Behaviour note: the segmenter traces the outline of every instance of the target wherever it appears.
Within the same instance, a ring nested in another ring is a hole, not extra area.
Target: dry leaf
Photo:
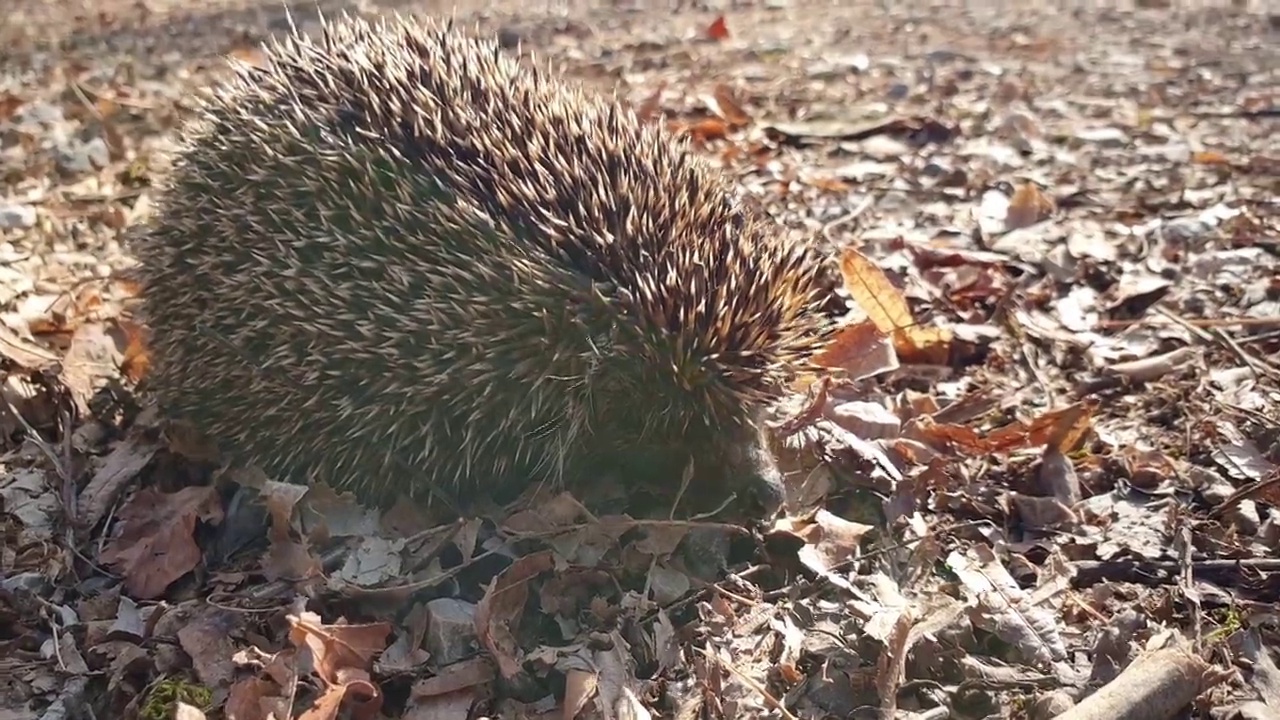
[[[119,512],[119,530],[103,549],[99,559],[124,576],[125,587],[132,597],[139,599],[152,599],[160,597],[169,585],[196,567],[203,555],[193,539],[197,520],[215,524],[221,521],[223,514],[220,499],[214,487],[186,487],[176,493],[168,494],[151,487],[138,491]]]
[[[864,255],[850,247],[842,252],[840,263],[844,286],[879,331],[892,337],[897,360],[923,364],[946,365],[953,337],[950,329],[921,327],[916,323],[905,297],[891,282],[880,267]]]
[[[950,328],[934,327],[927,327],[916,325],[897,330],[893,334],[893,342],[898,357],[902,362],[919,365],[947,365],[951,354],[951,349],[954,336]]]
[[[1027,227],[1050,217],[1056,210],[1056,202],[1033,183],[1025,182],[1019,186],[1010,200],[1005,221],[1006,228],[1012,230]]]
[[[890,338],[880,331],[873,322],[867,321],[846,326],[826,349],[814,358],[815,363],[823,367],[842,370],[851,378],[856,380],[895,370],[900,366]]]
[[[309,649],[314,673],[328,684],[329,693],[317,700],[310,711],[317,720],[330,717],[326,714],[334,701],[330,694],[337,694],[337,704],[346,700],[358,717],[373,718],[381,708],[382,696],[380,688],[371,681],[370,673],[373,657],[385,650],[392,631],[391,625],[385,622],[362,624],[324,624],[319,615],[308,611],[287,615],[290,625],[289,640],[296,647]]]
[[[917,439],[932,447],[949,454],[959,451],[970,456],[977,456],[991,451],[991,442],[980,436],[977,431],[967,426],[935,422],[932,418],[925,416],[911,419],[904,427],[903,432],[904,437]]]
[[[1192,164],[1215,166],[1231,166],[1231,161],[1219,151],[1199,151],[1192,154],[1191,159]]]
[[[970,594],[973,610],[968,614],[976,626],[993,633],[1004,641],[1020,648],[1029,661],[1037,667],[1045,667],[1051,662],[1063,659],[1066,655],[1066,648],[1056,623],[1056,616],[1045,609],[1034,605],[1029,593],[1021,587],[991,550],[987,546],[976,545],[966,553],[954,552],[947,560],[947,565],[954,571]]]
[[[727,27],[726,18],[722,15],[716,18],[706,29],[706,35],[710,40],[720,41],[729,37],[729,31]]]
[[[668,84],[667,80],[662,80],[658,85],[636,108],[634,112],[640,121],[646,123],[656,120],[660,116],[661,100],[664,92]]]
[[[147,374],[150,368],[150,359],[147,347],[148,338],[145,328],[139,324],[125,320],[118,320],[117,325],[125,339],[125,347],[121,364],[121,371],[129,381],[135,384],[142,380]]]
[[[586,705],[596,696],[598,689],[598,677],[596,673],[574,668],[568,670],[565,674],[565,698],[562,710],[562,720],[573,720]]]
[[[411,690],[411,696],[416,700],[424,700],[454,693],[487,684],[497,678],[492,664],[486,657],[476,657],[453,663],[439,670],[435,675],[416,681]]]
[[[847,248],[841,253],[840,266],[845,288],[881,333],[888,335],[899,329],[913,326],[915,322],[905,298],[890,281],[881,268],[863,254],[851,248]]]
[[[730,126],[722,118],[708,117],[700,120],[675,126],[676,132],[689,136],[694,142],[698,144],[716,140],[722,140],[728,137]]]
[[[726,84],[720,83],[715,86],[714,95],[707,102],[713,111],[733,127],[741,127],[749,124],[752,119],[737,99],[733,90]]]
[[[478,604],[475,616],[477,635],[481,644],[495,660],[503,677],[512,677],[519,672],[522,653],[516,638],[525,610],[525,602],[529,592],[529,582],[538,575],[551,569],[555,563],[555,555],[550,551],[543,551],[519,558],[494,579],[488,590]]]
[[[1027,447],[1052,445],[1065,454],[1073,452],[1087,436],[1091,429],[1092,411],[1098,407],[1097,399],[1089,399],[1063,408],[1045,413],[1028,424],[1018,423],[998,429],[990,434],[987,439],[993,452],[1006,452]]]

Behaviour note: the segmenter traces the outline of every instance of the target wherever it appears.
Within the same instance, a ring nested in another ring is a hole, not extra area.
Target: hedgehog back
[[[658,129],[645,127],[615,105],[554,81],[543,68],[523,68],[493,43],[466,36],[446,23],[399,18],[374,22],[345,18],[326,23],[318,38],[289,35],[268,45],[266,67],[243,67],[202,106],[138,255],[145,275],[145,310],[153,335],[154,369],[149,383],[166,409],[199,425],[235,456],[287,480],[353,487],[372,497],[430,488],[413,477],[426,474],[443,486],[482,488],[578,474],[599,458],[709,455],[753,435],[754,411],[786,374],[830,338],[818,310],[831,286],[823,268],[804,251],[782,248],[761,223],[735,207],[719,178]]]

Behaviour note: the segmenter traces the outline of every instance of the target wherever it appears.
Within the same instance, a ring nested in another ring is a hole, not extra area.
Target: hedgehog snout
[[[730,466],[730,472],[737,476],[734,486],[740,489],[742,500],[756,516],[770,518],[777,514],[785,506],[785,492],[783,484],[783,475],[774,456],[761,434],[742,446]]]

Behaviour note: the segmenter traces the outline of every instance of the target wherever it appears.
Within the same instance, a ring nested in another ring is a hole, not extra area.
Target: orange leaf
[[[848,192],[851,186],[848,182],[836,177],[813,177],[806,180],[807,184],[820,190],[836,193]]]
[[[120,320],[116,323],[125,336],[126,345],[121,362],[121,369],[126,378],[136,384],[146,375],[150,367],[150,361],[147,349],[147,338],[144,328],[140,325],[131,321]]]
[[[228,54],[230,57],[244,63],[261,68],[267,65],[268,59],[264,52],[257,46],[242,46],[231,49]]]
[[[861,322],[845,327],[825,350],[814,358],[815,363],[824,367],[843,370],[854,380],[897,369],[898,361],[888,337],[871,322]]]
[[[842,254],[840,264],[845,288],[880,332],[891,336],[898,360],[920,364],[945,365],[950,355],[952,332],[946,328],[922,327],[916,323],[905,298],[876,264],[856,250],[847,247]]]
[[[1012,229],[1027,227],[1050,217],[1056,209],[1056,202],[1032,182],[1024,182],[1015,192],[1009,203],[1005,223],[1007,228]]]
[[[896,330],[914,325],[915,323],[906,300],[878,266],[863,254],[851,248],[845,248],[839,261],[845,288],[882,333],[889,334]]]
[[[937,423],[931,418],[925,416],[911,420],[904,430],[904,435],[917,438],[936,448],[952,451],[959,450],[971,456],[990,451],[990,443],[970,427],[947,423]]]
[[[949,328],[935,327],[926,327],[918,325],[899,329],[892,334],[895,350],[902,361],[911,364],[946,365],[950,357],[953,334]]]
[[[0,96],[0,120],[6,120],[25,104],[25,101],[11,93],[7,92]]]
[[[704,142],[726,138],[730,128],[725,121],[719,118],[704,118],[704,119],[684,125],[681,131],[689,136],[697,142]]]
[[[1029,424],[1020,422],[997,429],[988,436],[993,452],[1006,452],[1028,447],[1052,446],[1067,454],[1075,450],[1091,428],[1092,411],[1099,405],[1096,399],[1090,399],[1066,407],[1044,413]]]
[[[1191,163],[1199,165],[1228,166],[1231,164],[1229,159],[1220,152],[1211,150],[1207,151],[1201,151],[1193,153],[1191,157]]]

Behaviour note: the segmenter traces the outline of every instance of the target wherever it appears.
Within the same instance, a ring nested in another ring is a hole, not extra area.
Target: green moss
[[[141,720],[167,720],[173,716],[176,703],[182,702],[205,711],[209,710],[212,702],[212,691],[202,686],[189,683],[182,678],[170,678],[159,681],[152,687],[141,707],[140,716]]]

